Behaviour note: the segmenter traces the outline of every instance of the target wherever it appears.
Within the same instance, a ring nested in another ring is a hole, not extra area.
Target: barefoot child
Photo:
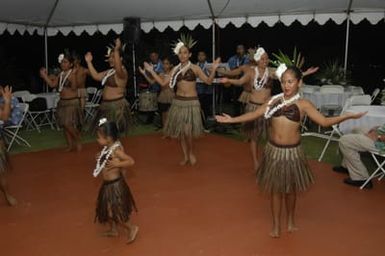
[[[301,146],[300,126],[302,118],[306,115],[315,122],[324,127],[331,126],[351,118],[358,119],[366,113],[346,113],[340,116],[327,118],[320,114],[311,102],[304,99],[300,99],[298,91],[302,83],[302,75],[299,69],[295,67],[290,67],[286,69],[286,65],[281,65],[277,70],[277,78],[281,78],[282,93],[271,98],[269,102],[264,104],[254,112],[250,112],[234,118],[226,115],[216,117],[218,122],[227,123],[235,123],[251,121],[262,116],[266,119],[270,119],[269,140],[266,146],[263,160],[257,172],[257,181],[261,190],[271,195],[271,208],[273,220],[273,227],[270,235],[275,238],[279,238],[281,226],[280,224],[281,206],[283,200],[286,205],[287,226],[289,233],[297,230],[294,217],[297,193],[302,192],[307,190],[313,182],[313,176],[310,170],[304,153]]]
[[[9,193],[8,188],[7,181],[5,176],[10,166],[8,157],[8,153],[4,141],[2,131],[2,124],[0,124],[0,190],[4,195],[8,205],[13,206],[17,204],[16,199]],[[2,96],[4,104],[0,107],[0,122],[4,122],[8,120],[11,111],[12,89],[8,86],[4,87],[0,87],[0,95]]]
[[[117,225],[121,226],[127,233],[127,244],[134,241],[138,232],[138,226],[131,224],[129,218],[133,209],[137,210],[134,199],[128,186],[125,180],[123,169],[134,165],[134,159],[126,154],[118,138],[119,131],[115,122],[109,122],[104,118],[99,121],[99,125],[97,129],[97,142],[104,147],[97,157],[97,163],[93,174],[95,178],[100,172],[103,178],[103,183],[99,191],[97,202],[95,221],[103,224],[108,223],[111,229],[103,233],[104,236],[114,237],[118,235]]]

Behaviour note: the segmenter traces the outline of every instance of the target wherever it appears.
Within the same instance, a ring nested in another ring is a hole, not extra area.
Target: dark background
[[[346,23],[338,25],[331,21],[322,26],[313,21],[305,26],[295,21],[290,27],[279,23],[271,28],[264,23],[255,28],[246,23],[240,28],[235,28],[231,23],[223,29],[217,29],[217,55],[224,61],[233,55],[237,44],[242,43],[247,47],[262,46],[271,54],[281,50],[288,54],[292,54],[294,47],[301,51],[305,57],[305,67],[314,66],[322,66],[325,62],[338,59],[343,64],[345,41]],[[17,90],[27,89],[33,92],[43,91],[44,86],[39,77],[39,68],[44,65],[44,38],[40,36],[27,34],[21,35],[16,32],[13,36],[6,32],[0,36],[0,84],[10,84]],[[350,25],[349,69],[352,75],[352,84],[362,86],[367,93],[371,93],[374,88],[384,88],[385,68],[385,55],[384,51],[385,41],[385,20],[380,21],[377,25],[372,25],[365,20],[357,25]],[[191,32],[185,27],[176,32],[169,28],[162,33],[154,29],[147,34],[141,33],[140,43],[137,47],[137,60],[139,64],[146,59],[151,50],[157,50],[161,56],[173,56],[170,45],[178,38],[181,33],[190,33],[198,42],[193,51],[193,61],[198,50],[204,50],[211,59],[211,30],[199,26]],[[118,36],[114,31],[105,35],[97,33],[91,36],[85,33],[80,36],[76,36],[72,33],[67,36],[59,35],[48,38],[50,67],[57,65],[57,56],[66,48],[76,51],[82,55],[88,51],[93,51],[96,69],[101,70],[108,68],[103,58],[106,52],[106,46]],[[132,71],[131,58],[127,52],[128,69]],[[305,82],[313,84],[318,82],[312,77]],[[95,86],[94,82],[89,79],[88,84]]]

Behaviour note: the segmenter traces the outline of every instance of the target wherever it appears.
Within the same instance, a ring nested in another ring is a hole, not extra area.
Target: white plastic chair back
[[[337,85],[323,85],[325,86],[321,86],[320,91],[320,93],[329,94],[327,93],[331,94],[344,93],[344,87]]]
[[[16,91],[12,93],[14,97],[19,98],[23,101],[27,101],[29,98],[30,95],[31,97],[31,93],[27,90],[23,90],[19,91]]]
[[[371,105],[371,99],[370,95],[353,95],[355,96],[351,96],[348,100],[350,102],[350,106]]]
[[[86,89],[88,94],[97,94],[95,93],[99,90],[95,87],[87,87]]]

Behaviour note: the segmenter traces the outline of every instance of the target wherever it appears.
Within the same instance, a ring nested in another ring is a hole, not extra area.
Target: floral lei
[[[286,106],[291,104],[299,99],[300,99],[300,94],[298,93],[292,97],[288,100],[285,100],[284,98],[284,94],[282,93],[272,97],[268,103],[266,110],[264,114],[264,118],[267,119],[271,118],[274,114],[276,112]],[[282,102],[273,108],[271,110],[271,107],[274,101],[279,98],[281,98]]]
[[[121,142],[120,141],[116,141],[112,146],[108,147],[107,146],[103,147],[103,148],[98,158],[96,163],[96,167],[93,172],[93,176],[96,177],[100,174],[100,172],[104,169],[107,162],[113,153],[117,148],[122,146]],[[100,161],[104,158],[103,162]]]
[[[190,61],[182,68],[181,66],[183,65],[180,63],[178,64],[172,72],[171,75],[169,86],[170,88],[174,88],[176,84],[177,77],[182,73],[186,72],[190,67],[191,66],[191,62]]]

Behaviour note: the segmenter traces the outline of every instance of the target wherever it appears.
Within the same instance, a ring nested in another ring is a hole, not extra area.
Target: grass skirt
[[[114,100],[103,100],[100,105],[95,119],[94,127],[96,128],[98,123],[101,118],[107,118],[108,121],[114,121],[117,125],[119,132],[123,132],[127,133],[129,129],[133,124],[131,112],[130,105],[126,99],[124,97]]]
[[[168,87],[166,89],[162,89],[158,97],[158,103],[171,104],[173,99],[175,95],[173,89],[172,89]]]
[[[60,127],[68,126],[72,126],[80,129],[83,124],[83,112],[80,105],[80,101],[79,98],[74,98],[72,99],[60,99],[57,106],[56,111],[56,119],[59,126]]]
[[[88,96],[87,89],[85,88],[79,88],[78,91],[78,97],[81,98],[88,98]]]
[[[239,98],[238,97],[238,102],[240,102],[244,104],[248,104],[250,100],[251,94],[251,92],[250,92],[243,90]]]
[[[255,120],[248,122],[243,123],[242,129],[242,133],[249,139],[253,140],[257,140],[262,136],[260,135],[266,134],[267,126],[267,122],[264,117],[265,116],[261,116],[261,117]],[[245,113],[253,112],[257,110],[261,105],[262,104],[253,103],[249,101],[246,106],[245,109]]]
[[[137,211],[136,205],[130,189],[122,176],[116,179],[109,181],[104,181],[99,191],[97,202],[95,221],[97,221],[100,223],[106,223],[111,220],[117,223],[124,223],[128,221],[133,209]]]
[[[0,137],[0,174],[3,173],[4,173],[10,169],[10,165],[9,158],[6,146],[5,145],[4,141],[2,137]]]
[[[276,145],[271,142],[268,142],[265,147],[263,159],[257,173],[257,182],[260,188],[260,190],[269,194],[282,193],[302,192],[307,190],[314,182],[314,178],[308,164],[307,160],[300,144],[287,146]]]
[[[198,97],[184,97],[176,96],[173,100],[170,108],[167,121],[165,125],[164,131],[165,135],[175,138],[177,138],[183,135],[198,137],[203,133],[203,127],[202,120],[201,109]]]

